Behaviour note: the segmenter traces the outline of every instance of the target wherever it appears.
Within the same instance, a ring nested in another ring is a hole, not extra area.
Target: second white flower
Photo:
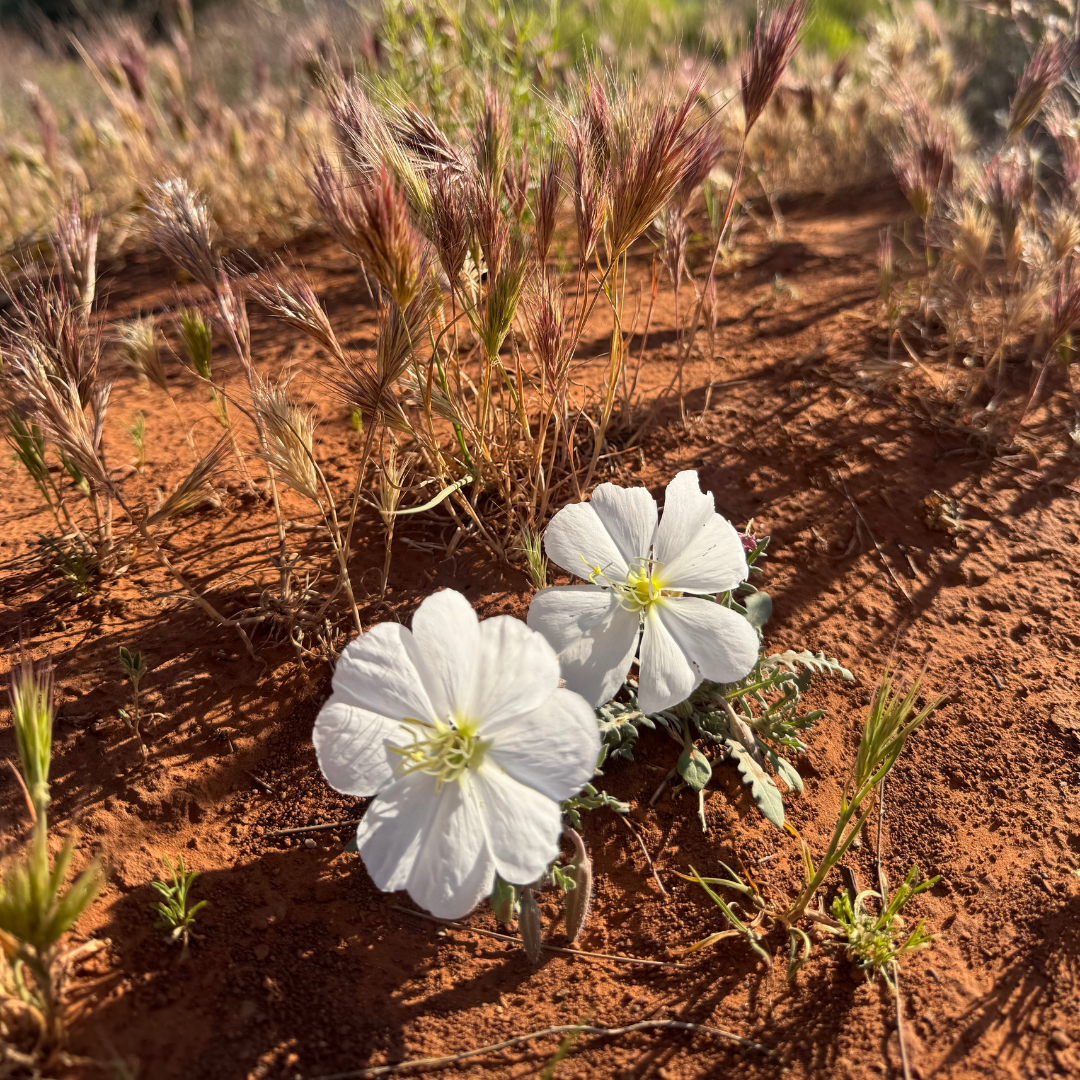
[[[742,615],[705,597],[728,592],[748,578],[748,566],[741,539],[734,527],[715,511],[713,495],[701,492],[696,471],[679,472],[667,487],[663,517],[658,521],[657,503],[645,488],[625,489],[612,484],[599,485],[589,503],[571,504],[558,511],[546,529],[544,542],[549,559],[589,583],[544,589],[532,599],[527,625],[543,634],[557,651],[565,683],[597,707],[611,699],[622,687],[640,645],[638,702],[644,713],[656,712],[682,702],[705,679],[730,684],[751,672],[758,656],[758,634]]]

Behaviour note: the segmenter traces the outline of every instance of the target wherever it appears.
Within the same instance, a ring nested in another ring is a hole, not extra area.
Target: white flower
[[[667,486],[663,516],[657,525],[657,504],[645,488],[625,489],[609,483],[598,486],[589,503],[570,504],[559,511],[545,530],[544,544],[551,561],[591,583],[544,589],[532,599],[527,625],[541,632],[556,649],[566,684],[597,706],[611,699],[623,684],[641,640],[638,701],[644,713],[657,712],[685,700],[704,678],[728,684],[750,673],[758,657],[757,632],[742,615],[700,595],[728,592],[748,577],[748,567],[741,539],[732,524],[715,512],[713,496],[700,490],[696,471],[682,471]]]
[[[448,589],[428,597],[414,614],[411,631],[396,623],[379,624],[346,646],[335,670],[332,693],[316,720],[313,739],[320,767],[332,788],[356,796],[379,795],[366,810],[357,832],[358,850],[375,884],[386,892],[405,888],[417,903],[441,918],[466,915],[492,889],[496,872],[507,882],[522,885],[536,881],[557,856],[562,822],[559,802],[577,793],[594,773],[601,742],[595,713],[579,695],[560,687],[559,663],[550,644],[520,621],[504,615],[481,622],[462,594]]]

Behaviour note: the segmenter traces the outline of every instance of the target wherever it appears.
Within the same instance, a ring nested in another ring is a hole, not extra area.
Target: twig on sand
[[[360,819],[332,823],[276,830],[263,834],[264,838],[269,838],[293,835],[305,833],[330,830],[359,825]]]
[[[541,948],[545,951],[567,956],[610,961],[642,965],[675,968],[683,968],[687,966],[674,962],[622,956],[615,954],[606,954],[542,944]],[[470,926],[450,920],[442,919],[417,910],[396,905],[391,905],[392,910],[437,923],[443,926],[501,940],[520,944],[521,940],[518,936],[510,935]]]
[[[641,1031],[660,1030],[686,1031],[698,1034],[707,1034],[731,1041],[774,1057],[775,1051],[759,1043],[719,1028],[678,1020],[658,1019],[640,1021],[626,1026],[609,1028],[589,1025],[557,1025],[459,1053],[439,1057],[418,1059],[323,1076],[317,1080],[365,1080],[398,1072],[438,1069],[472,1058],[512,1048],[537,1039],[570,1033],[582,1036],[594,1035],[604,1038],[612,1038]]]
[[[881,562],[888,575],[894,584],[907,601],[914,606],[914,600],[894,571],[881,546],[870,527],[861,509],[852,497],[841,473],[837,472],[835,476],[845,497],[872,541]]]
[[[668,893],[659,877],[655,867],[644,842],[640,835],[624,816],[620,815],[616,815],[617,819],[623,823],[634,836],[640,846],[653,877],[660,890],[663,895],[667,896]]]
[[[280,796],[276,790],[267,782],[249,770],[244,770],[258,786],[276,799],[280,800]]]

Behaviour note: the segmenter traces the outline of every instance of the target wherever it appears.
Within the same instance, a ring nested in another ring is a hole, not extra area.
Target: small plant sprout
[[[795,899],[784,910],[768,905],[753,882],[722,863],[726,877],[703,877],[693,870],[684,879],[700,885],[724,914],[729,928],[710,935],[681,951],[688,954],[731,937],[740,937],[771,965],[772,959],[763,946],[763,934],[772,926],[788,931],[790,948],[787,976],[792,979],[811,953],[812,941],[800,923],[808,917],[825,932],[842,939],[853,960],[872,975],[880,971],[891,985],[899,958],[927,944],[931,939],[921,923],[904,938],[899,912],[911,898],[936,883],[937,877],[916,886],[917,868],[913,868],[893,897],[883,900],[881,893],[862,892],[853,901],[845,895],[833,907],[832,916],[810,906],[832,869],[838,865],[872,816],[873,794],[878,791],[907,741],[942,700],[937,698],[915,711],[922,678],[916,679],[906,693],[894,689],[894,673],[885,671],[871,705],[852,772],[841,796],[841,806],[830,845],[816,865],[809,848],[789,823],[784,829],[799,842],[805,871],[804,884]],[[742,904],[752,909],[755,917],[747,922],[714,890],[714,886],[739,893]],[[874,895],[882,905],[878,915],[867,910],[866,901]]]
[[[123,646],[119,647],[119,662],[132,687],[132,706],[130,711],[121,708],[119,712],[125,723],[137,739],[142,753],[146,755],[147,749],[143,740],[140,727],[142,719],[140,700],[140,684],[148,669],[139,651],[132,651]]]
[[[67,950],[63,938],[97,896],[105,877],[96,858],[69,886],[64,886],[75,854],[75,836],[68,836],[53,861],[50,856],[47,817],[53,721],[51,669],[25,658],[12,670],[9,696],[20,767],[19,775],[33,823],[31,836],[25,851],[0,864],[0,1075],[38,1075],[62,1048],[65,1038],[64,989],[66,974],[74,960],[99,948],[95,940]]]
[[[808,845],[799,839],[806,875],[804,887],[783,917],[789,926],[803,915],[830,871],[842,859],[871,817],[870,798],[891,770],[909,738],[945,698],[934,698],[917,711],[916,706],[923,677],[916,678],[906,693],[894,689],[894,673],[887,669],[883,675],[870,706],[856,758],[845,790],[841,795],[841,805],[832,837],[825,854],[816,867]],[[789,824],[788,831],[798,836]]]
[[[63,578],[72,595],[80,599],[89,593],[97,570],[97,562],[93,554],[88,552],[76,542],[65,539],[58,542],[42,535],[39,541],[43,549],[45,557],[51,565]]]
[[[548,560],[543,551],[543,532],[535,530],[526,525],[522,527],[519,533],[517,546],[526,561],[526,569],[530,582],[535,589],[539,590],[547,588]]]
[[[902,909],[911,898],[932,887],[940,880],[937,876],[915,884],[919,872],[917,866],[913,866],[896,892],[887,898],[872,890],[863,890],[853,900],[846,889],[835,898],[831,907],[832,915],[839,925],[834,932],[843,937],[847,952],[854,965],[864,972],[869,982],[879,973],[895,993],[894,972],[903,957],[929,946],[933,936],[926,931],[923,919],[905,937]],[[875,901],[881,909],[877,914],[867,909],[867,900]]]
[[[497,876],[510,885],[529,886],[544,877],[557,856],[563,827],[561,801],[577,794],[594,774],[601,746],[595,713],[579,695],[559,686],[559,661],[545,639],[514,618],[499,616],[480,623],[468,601],[458,592],[445,589],[426,598],[413,616],[411,631],[396,623],[378,624],[346,646],[335,670],[332,693],[316,720],[313,739],[320,768],[333,789],[352,795],[376,795],[357,829],[357,849],[377,887],[386,891],[406,889],[416,902],[440,918],[461,918],[492,893]]]
[[[190,906],[190,889],[201,873],[186,869],[182,855],[178,855],[175,867],[166,855],[163,860],[171,876],[172,881],[156,880],[150,883],[164,899],[151,906],[158,916],[159,924],[168,931],[169,940],[182,944],[182,957],[187,955],[189,939],[193,934],[192,929],[199,911],[207,905],[208,901],[202,900]]]
[[[133,413],[131,425],[123,423],[124,428],[132,442],[135,452],[135,458],[132,465],[140,473],[146,462],[145,437],[145,416],[141,410],[137,410]]]

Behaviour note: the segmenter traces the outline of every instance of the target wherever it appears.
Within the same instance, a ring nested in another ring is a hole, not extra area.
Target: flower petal
[[[411,623],[418,668],[436,717],[445,721],[467,709],[471,703],[475,681],[479,648],[479,622],[475,612],[465,597],[455,590],[445,589],[427,597],[415,612]]]
[[[390,782],[396,761],[387,748],[388,743],[409,743],[409,733],[399,722],[354,705],[336,692],[324,704],[316,720],[312,737],[320,769],[331,787],[340,792],[356,796],[373,796]]]
[[[738,534],[732,525],[715,511],[712,494],[700,490],[697,472],[684,471],[677,474],[667,488],[663,515],[657,531],[653,557],[663,565],[658,575],[664,587],[695,593],[719,593],[732,589],[747,578],[749,572],[745,552]]]
[[[660,617],[674,639],[696,669],[699,677],[722,683],[731,683],[743,678],[752,670],[758,658],[759,644],[757,633],[745,617],[715,602],[695,597],[685,597],[671,600],[660,609]]]
[[[551,561],[573,575],[587,579],[596,568],[614,580],[624,581],[628,570],[628,564],[594,508],[588,503],[576,503],[565,506],[556,513],[544,531],[544,548]]]
[[[408,629],[396,623],[380,623],[347,644],[338,661],[333,680],[334,697],[396,721],[408,716],[434,720],[431,702],[424,688],[415,663],[415,644]]]
[[[429,833],[440,804],[436,796],[436,777],[416,771],[396,780],[368,806],[357,829],[357,848],[375,885],[384,891],[392,891],[406,887],[422,844]]]
[[[667,563],[679,554],[697,531],[702,527],[716,511],[712,493],[701,491],[698,475],[694,469],[678,472],[666,488],[663,512],[654,542],[654,556],[659,562]]]
[[[528,885],[539,879],[558,855],[562,823],[559,803],[511,777],[495,765],[486,763],[472,775],[473,786],[479,801],[485,834],[499,875],[506,881],[518,885]]]
[[[554,650],[541,633],[531,629],[521,620],[507,616],[498,616],[481,622],[479,628],[479,648],[475,683],[470,715],[480,720],[484,731],[490,725],[531,713],[548,700],[559,684],[560,675],[559,662]]]
[[[482,735],[493,740],[487,756],[511,777],[551,799],[561,801],[577,793],[594,775],[600,748],[599,726],[593,708],[578,694],[566,689],[556,689],[542,706],[531,715],[506,721],[497,726],[483,728]]]
[[[461,782],[446,783],[437,792],[435,778],[422,773],[414,773],[392,784],[369,808],[357,832],[358,849],[375,884],[386,892],[405,887],[413,899],[424,908],[441,918],[459,918],[469,913],[483,897],[490,893],[494,880],[494,861],[488,845],[479,801],[468,776]]]
[[[527,618],[528,627],[540,631],[558,654],[562,676],[568,688],[580,694],[589,704],[597,706],[611,699],[625,680],[637,648],[639,615],[622,609],[614,592],[589,585],[547,588],[538,592],[531,602]]]
[[[643,633],[639,666],[639,682],[638,701],[640,709],[647,714],[661,711],[685,700],[702,679],[669,631],[661,615],[664,603],[654,603],[648,610]]]
[[[726,519],[715,513],[680,553],[659,572],[663,587],[693,593],[715,594],[729,591],[748,578],[749,572],[745,551],[737,531]]]
[[[592,495],[590,503],[627,564],[632,564],[635,559],[648,557],[657,525],[657,503],[648,490],[642,487],[628,489],[609,483],[597,486]]]

